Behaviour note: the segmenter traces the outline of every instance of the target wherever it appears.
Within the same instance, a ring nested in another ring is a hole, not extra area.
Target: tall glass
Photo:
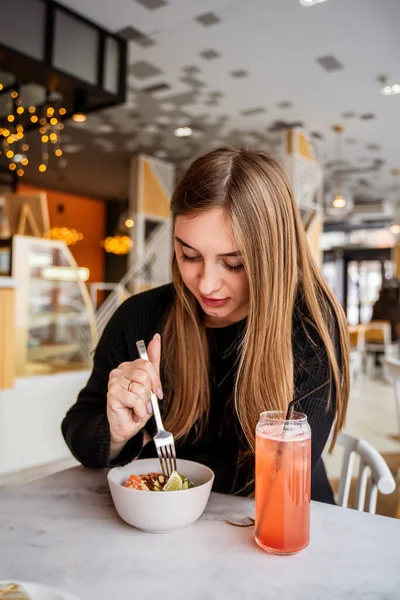
[[[259,546],[268,552],[280,554],[293,554],[299,552],[309,544],[310,532],[311,454],[311,430],[304,414],[294,412],[292,420],[287,421],[281,411],[262,412],[256,431],[256,464],[255,487],[256,514],[255,527],[255,539]]]

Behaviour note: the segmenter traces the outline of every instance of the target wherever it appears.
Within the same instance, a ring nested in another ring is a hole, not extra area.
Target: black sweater
[[[128,441],[118,457],[110,462],[110,432],[106,412],[106,401],[109,373],[121,363],[139,358],[135,342],[143,338],[147,345],[155,333],[162,333],[162,326],[175,294],[171,284],[132,297],[119,307],[107,325],[95,353],[93,371],[86,386],[80,393],[76,402],[69,410],[62,424],[63,435],[73,455],[85,466],[99,468],[125,464],[138,456],[145,458],[156,456],[154,444],[150,442],[143,448],[143,430]],[[176,445],[178,457],[199,462],[208,465],[215,473],[214,491],[225,493],[251,493],[252,487],[254,458],[245,458],[247,446],[233,405],[232,394],[236,372],[237,340],[246,323],[245,320],[227,327],[207,329],[210,351],[210,386],[211,406],[207,426],[200,441],[196,441],[191,431],[184,440],[177,440]],[[293,347],[295,378],[295,395],[299,396],[325,382],[330,377],[325,350],[315,330],[305,319],[300,307],[296,306],[293,317]],[[329,487],[320,458],[334,420],[335,410],[334,393],[328,410],[329,385],[304,400],[300,408],[307,416],[312,432],[312,495],[314,499],[332,500]],[[153,434],[154,422],[153,418],[145,425],[148,432]]]

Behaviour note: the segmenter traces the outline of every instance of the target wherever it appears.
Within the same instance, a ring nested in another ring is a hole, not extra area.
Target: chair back
[[[346,433],[340,433],[337,442],[344,447],[344,454],[338,492],[336,499],[337,504],[343,507],[348,507],[349,495],[356,454],[359,458],[359,464],[357,488],[354,508],[360,511],[364,511],[375,514],[376,510],[377,497],[378,491],[385,495],[393,493],[396,487],[395,481],[391,472],[386,462],[382,456],[371,444],[364,440],[352,436]],[[367,492],[368,482],[370,482],[368,496],[367,498]]]

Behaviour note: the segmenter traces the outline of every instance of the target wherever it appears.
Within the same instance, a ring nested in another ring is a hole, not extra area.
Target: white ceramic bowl
[[[160,465],[158,459],[143,459],[133,461],[127,465],[111,469],[107,476],[112,498],[116,509],[121,518],[129,524],[143,531],[154,533],[165,533],[182,529],[194,522],[202,515],[208,502],[214,479],[214,474],[212,470],[201,464],[181,459],[177,459],[177,469],[179,473],[185,476],[194,483],[195,487],[187,490],[164,492],[150,492],[125,488],[123,484],[133,474],[138,475],[153,472],[160,472]]]
[[[25,590],[33,600],[79,600],[77,597],[69,593],[52,588],[38,583],[30,582],[25,582],[17,580],[12,578],[8,580],[1,580],[0,584],[8,584],[12,582],[21,584]]]

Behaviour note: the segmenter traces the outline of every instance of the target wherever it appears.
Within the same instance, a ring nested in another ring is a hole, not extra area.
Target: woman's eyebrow
[[[181,245],[190,249],[196,252],[200,253],[198,250],[191,246],[180,238],[176,236],[175,235],[175,240]],[[220,254],[217,256],[224,257],[240,257],[242,252],[238,251],[228,253]]]

